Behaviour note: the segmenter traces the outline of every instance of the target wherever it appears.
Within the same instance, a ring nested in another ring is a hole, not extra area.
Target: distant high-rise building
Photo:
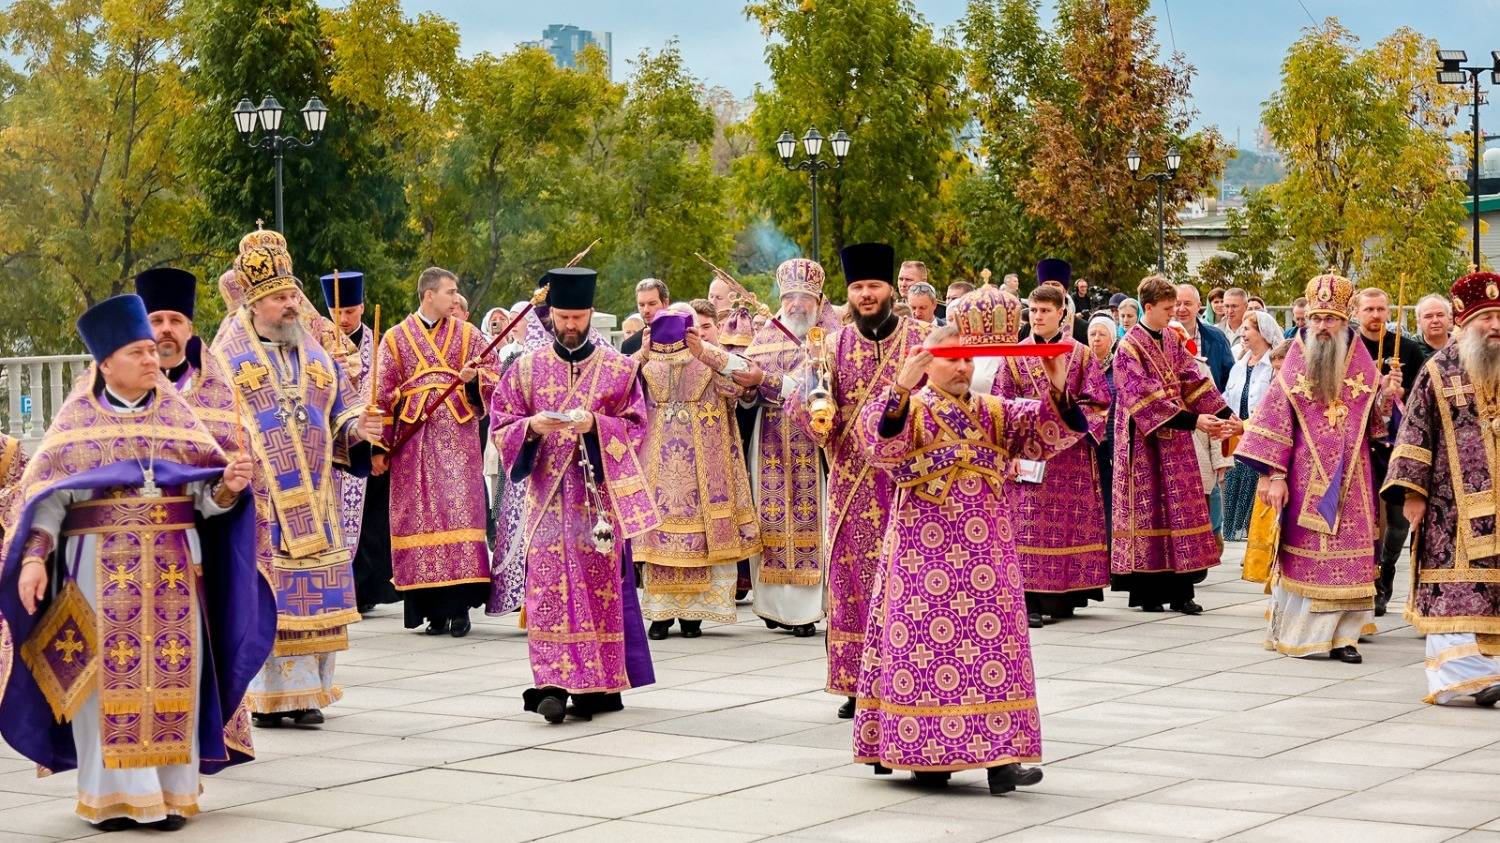
[[[577,68],[577,54],[589,45],[597,45],[605,55],[607,73],[612,80],[612,33],[605,31],[595,31],[583,30],[574,25],[554,24],[547,26],[539,40],[522,42],[520,46],[541,48],[552,54],[558,66],[565,68]]]

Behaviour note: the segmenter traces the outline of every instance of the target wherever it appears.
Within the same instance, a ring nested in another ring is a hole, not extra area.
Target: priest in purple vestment
[[[950,307],[950,323],[929,334],[925,347],[910,352],[891,385],[882,388],[861,413],[856,431],[865,457],[889,471],[895,488],[890,517],[881,544],[858,683],[854,738],[855,761],[873,765],[877,774],[910,769],[921,784],[942,785],[955,770],[986,769],[990,793],[998,795],[1041,781],[1042,770],[1021,765],[1041,760],[1040,722],[1021,571],[1014,544],[1016,514],[1005,492],[1007,465],[1014,459],[1045,460],[1070,447],[1089,426],[1081,410],[1066,394],[1068,359],[1054,356],[1042,362],[1048,383],[1039,399],[1008,399],[969,392],[973,354],[1018,330],[1020,302],[995,287],[985,286]]]
[[[236,450],[243,428],[234,411],[231,387],[213,355],[207,353],[202,338],[196,335],[194,323],[197,279],[192,273],[177,268],[161,267],[145,271],[134,278],[136,293],[144,303],[156,342],[161,370],[166,379],[193,408],[197,416],[226,452]]]
[[[1165,604],[1184,614],[1200,614],[1203,609],[1194,599],[1194,587],[1219,560],[1219,549],[1211,524],[1192,433],[1199,429],[1220,440],[1238,431],[1220,394],[1169,326],[1176,303],[1176,288],[1164,278],[1152,275],[1141,282],[1137,296],[1142,309],[1140,320],[1118,344],[1114,365],[1116,395],[1111,572],[1111,590],[1129,591],[1129,604],[1150,612],[1162,612]]]
[[[276,628],[275,598],[257,566],[253,508],[242,496],[252,478],[253,462],[244,452],[227,457],[191,408],[160,373],[156,345],[141,299],[130,294],[105,300],[84,313],[77,327],[96,363],[63,404],[21,480],[12,531],[0,559],[0,735],[45,774],[77,768],[77,815],[107,832],[143,825],[172,832],[198,811],[200,776],[252,758],[249,723],[240,704],[249,682],[271,650]]]
[[[492,400],[493,437],[513,481],[525,480],[526,504],[520,530],[526,557],[525,620],[534,686],[523,693],[523,709],[541,714],[549,723],[561,723],[570,711],[584,717],[622,709],[621,691],[655,681],[626,541],[658,526],[660,519],[638,458],[645,431],[645,401],[634,360],[593,339],[590,330],[596,281],[595,271],[579,267],[551,270],[544,279],[555,339],[550,346],[524,353],[504,374]]]
[[[1260,475],[1257,492],[1263,502],[1279,513],[1279,543],[1274,550],[1266,648],[1291,656],[1322,655],[1356,665],[1363,660],[1356,647],[1361,634],[1373,633],[1377,572],[1377,500],[1370,463],[1370,443],[1387,438],[1390,408],[1401,383],[1399,371],[1383,379],[1364,344],[1355,340],[1348,316],[1354,285],[1344,277],[1325,273],[1307,283],[1307,328],[1294,337],[1285,361],[1251,415],[1234,456]]]
[[[829,466],[824,549],[828,582],[828,693],[847,697],[837,712],[842,719],[852,718],[871,589],[879,556],[879,541],[888,520],[893,487],[887,469],[871,464],[861,449],[856,422],[867,403],[892,380],[907,351],[920,346],[931,326],[894,313],[896,265],[894,250],[887,244],[864,243],[848,246],[840,252],[853,321],[826,338],[821,348],[810,348],[810,360],[798,374],[801,385],[786,402],[788,415],[825,453]]]
[[[1427,704],[1449,704],[1469,697],[1480,707],[1493,708],[1500,700],[1500,532],[1495,516],[1495,502],[1500,493],[1500,344],[1500,274],[1476,271],[1459,278],[1450,289],[1460,335],[1421,366],[1405,408],[1383,492],[1389,501],[1400,502],[1417,538],[1411,550],[1412,583],[1404,618],[1426,641]]]
[[[1104,438],[1111,398],[1102,370],[1088,347],[1075,341],[1062,325],[1067,295],[1053,285],[1040,285],[1029,295],[1031,332],[1023,344],[1058,343],[1071,347],[1066,360],[1068,390],[1089,422],[1086,430],[1071,438],[1069,445],[1042,463],[1019,463],[1009,490],[1016,515],[1016,549],[1025,581],[1028,622],[1031,628],[1041,628],[1044,614],[1056,618],[1070,617],[1090,600],[1103,601],[1103,589],[1109,585],[1109,558],[1106,540],[1101,479],[1094,449]],[[1004,357],[992,385],[992,393],[1004,398],[1042,398],[1050,387],[1042,357]]]
[[[378,350],[378,383],[373,384],[372,401],[388,414],[377,451],[395,448],[398,440],[406,437],[397,450],[375,456],[373,470],[381,473],[388,467],[391,476],[390,529],[394,583],[405,599],[405,627],[414,628],[427,622],[426,635],[466,636],[470,630],[469,609],[485,605],[490,593],[490,558],[486,525],[488,514],[482,471],[483,449],[478,426],[494,389],[499,368],[493,354],[480,358],[488,342],[476,327],[451,315],[458,296],[457,277],[446,269],[432,267],[422,271],[417,282],[419,308],[384,334]],[[456,378],[463,385],[443,397]]]

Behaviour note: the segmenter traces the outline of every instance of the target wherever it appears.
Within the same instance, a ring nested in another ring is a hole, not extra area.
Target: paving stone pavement
[[[652,642],[659,682],[625,695],[626,711],[554,727],[520,711],[520,693],[530,683],[525,644],[514,617],[479,621],[465,640],[403,631],[398,608],[386,607],[355,627],[337,673],[346,694],[321,729],[256,730],[257,761],[204,780],[203,812],[169,840],[358,843],[413,841],[561,841],[731,843],[764,839],[814,841],[1139,841],[1148,840],[1500,842],[1500,711],[1424,705],[1423,642],[1400,619],[1400,599],[1363,649],[1364,665],[1279,657],[1261,649],[1264,598],[1259,587],[1237,580],[1243,545],[1232,545],[1199,594],[1204,616],[1150,615],[1127,609],[1121,596],[1033,634],[1047,767],[1041,786],[1001,798],[988,796],[982,771],[959,773],[944,793],[917,789],[901,773],[880,780],[850,761],[850,724],[834,717],[838,699],[823,693],[823,641],[770,632],[742,605],[738,625],[706,627],[702,639]],[[73,815],[74,776],[40,778],[8,748],[0,748],[0,842],[87,838],[93,830]],[[130,831],[113,839],[160,834]]]

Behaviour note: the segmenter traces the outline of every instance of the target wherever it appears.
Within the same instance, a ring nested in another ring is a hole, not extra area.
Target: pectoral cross
[[[158,498],[162,497],[162,492],[159,486],[154,482],[154,468],[148,467],[143,470],[143,482],[139,490],[139,496],[143,498]]]
[[[1323,414],[1330,427],[1335,428],[1339,427],[1348,415],[1348,408],[1341,399],[1335,399],[1328,404]]]

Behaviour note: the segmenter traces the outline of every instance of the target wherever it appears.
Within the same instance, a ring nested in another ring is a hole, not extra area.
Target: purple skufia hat
[[[675,352],[686,348],[685,339],[686,333],[692,322],[692,318],[684,314],[668,311],[662,311],[653,318],[650,325],[650,340],[652,352],[666,354]]]

